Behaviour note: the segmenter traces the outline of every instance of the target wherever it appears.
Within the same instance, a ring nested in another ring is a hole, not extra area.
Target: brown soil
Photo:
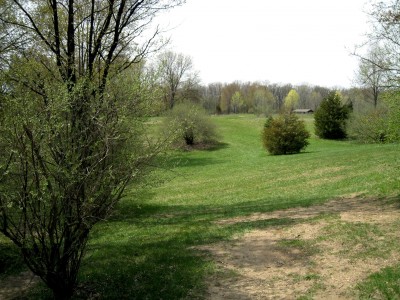
[[[295,225],[277,226],[249,232],[228,242],[220,243],[201,247],[200,250],[207,251],[216,263],[219,271],[208,282],[208,299],[299,299],[358,299],[356,284],[364,279],[370,274],[388,266],[398,263],[400,257],[399,236],[397,228],[400,224],[400,211],[397,204],[384,204],[382,200],[360,199],[355,194],[349,197],[332,201],[322,205],[305,208],[296,208],[264,214],[259,213],[243,218],[234,218],[221,221],[221,225],[270,219],[288,218],[295,221]],[[358,239],[357,233],[350,229],[360,227],[370,229],[362,239]]]
[[[0,280],[0,299],[4,300],[25,299],[25,295],[27,291],[39,281],[39,278],[35,276],[29,271],[25,271],[18,275],[14,276],[7,277],[6,279]]]

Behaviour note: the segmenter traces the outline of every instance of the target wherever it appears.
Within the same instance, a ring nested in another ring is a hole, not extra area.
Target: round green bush
[[[269,153],[273,155],[292,154],[298,153],[302,150],[306,148],[309,143],[307,139],[311,136],[305,127],[304,121],[300,120],[295,114],[285,114],[284,115],[280,115],[276,118],[269,117],[265,124],[262,136],[263,144]]]

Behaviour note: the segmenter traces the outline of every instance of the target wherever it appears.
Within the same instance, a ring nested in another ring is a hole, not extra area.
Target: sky
[[[203,85],[215,82],[228,83],[235,81],[248,82],[258,81],[262,82],[318,85],[328,87],[350,87],[354,85],[354,75],[357,68],[357,59],[350,55],[355,46],[366,40],[365,35],[369,28],[366,12],[367,8],[366,0],[248,0],[244,1],[234,0],[187,0],[186,4],[167,12],[156,20],[163,27],[169,29],[165,35],[172,38],[168,48],[175,52],[190,56]]]

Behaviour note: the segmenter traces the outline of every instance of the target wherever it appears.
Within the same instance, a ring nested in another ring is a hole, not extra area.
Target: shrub
[[[348,133],[349,137],[363,143],[385,143],[388,139],[388,123],[387,119],[388,115],[388,111],[385,109],[375,109],[365,113],[360,113],[352,115],[349,120],[348,127]]]
[[[269,117],[265,123],[262,137],[264,146],[270,154],[274,155],[289,154],[299,153],[302,150],[309,144],[307,139],[311,136],[305,127],[304,121],[300,120],[295,114],[284,114],[284,115],[280,115],[276,118]]]
[[[167,115],[163,127],[164,135],[172,135],[172,141],[177,146],[187,145],[188,146],[192,146],[196,144],[214,144],[218,139],[215,126],[206,112],[201,106],[191,103],[181,103],[174,106],[174,107]]]
[[[391,142],[400,142],[400,92],[394,91],[386,94],[385,94],[383,99],[384,101],[387,105],[389,109],[388,110],[388,118],[387,116],[388,124],[388,141]]]
[[[315,123],[315,134],[321,138],[328,139],[341,139],[346,138],[346,121],[349,115],[349,107],[342,105],[341,102],[340,96],[337,92],[332,92],[325,98],[324,98],[319,107],[316,111],[314,115]]]

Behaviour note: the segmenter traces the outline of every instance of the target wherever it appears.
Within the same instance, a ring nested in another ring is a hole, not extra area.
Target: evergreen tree
[[[340,94],[336,92],[332,92],[325,98],[323,100],[321,104],[314,114],[315,122],[315,134],[321,138],[328,139],[341,139],[346,138],[346,121],[349,115],[349,107],[342,104]]]

